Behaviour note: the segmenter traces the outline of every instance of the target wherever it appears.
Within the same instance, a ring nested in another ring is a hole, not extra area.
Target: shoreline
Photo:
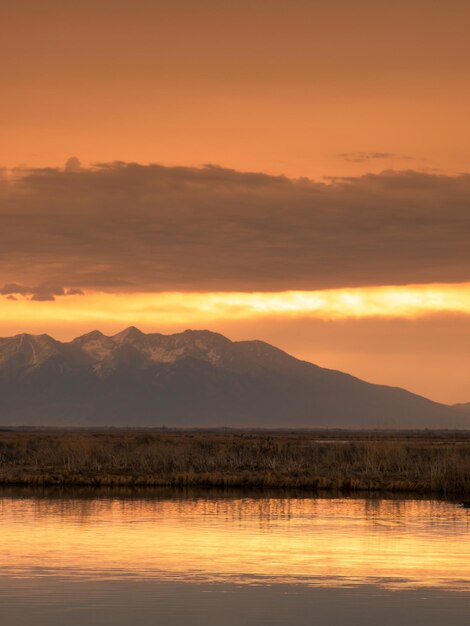
[[[66,488],[79,487],[97,489],[126,487],[140,489],[165,488],[183,488],[257,490],[261,492],[268,490],[298,490],[316,495],[321,492],[366,494],[375,493],[428,495],[441,496],[464,496],[470,494],[469,488],[435,487],[424,481],[413,484],[390,481],[370,481],[354,479],[335,480],[322,477],[304,480],[290,477],[275,477],[259,475],[255,477],[245,477],[225,475],[212,475],[206,476],[196,475],[163,477],[122,475],[73,475],[21,473],[17,475],[0,475],[0,487],[57,487]]]

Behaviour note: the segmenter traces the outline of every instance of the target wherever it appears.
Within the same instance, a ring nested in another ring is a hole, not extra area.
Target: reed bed
[[[141,486],[205,486],[218,487],[328,489],[355,491],[430,492],[442,494],[470,494],[470,434],[453,437],[425,435],[388,435],[340,434],[334,437],[312,433],[222,432],[9,432],[0,432],[0,484],[7,485]]]

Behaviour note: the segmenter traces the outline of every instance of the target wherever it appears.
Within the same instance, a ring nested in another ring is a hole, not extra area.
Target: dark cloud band
[[[15,179],[0,178],[0,277],[5,282],[48,285],[73,285],[80,289],[131,290],[262,290],[309,289],[366,285],[469,281],[470,275],[470,174],[451,177],[413,172],[389,172],[321,183],[255,173],[243,173],[212,166],[195,168],[113,163],[84,169],[75,162],[64,170],[48,169],[28,170]],[[30,289],[28,294],[39,297],[55,292]]]

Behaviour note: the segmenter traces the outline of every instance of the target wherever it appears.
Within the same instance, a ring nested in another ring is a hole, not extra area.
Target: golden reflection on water
[[[91,579],[148,579],[190,582],[234,582],[244,584],[284,582],[331,586],[345,586],[372,583],[393,589],[425,587],[437,587],[461,591],[470,590],[470,517],[468,512],[450,503],[436,501],[284,498],[176,499],[46,499],[1,497],[0,502],[0,573],[22,577],[55,575]]]

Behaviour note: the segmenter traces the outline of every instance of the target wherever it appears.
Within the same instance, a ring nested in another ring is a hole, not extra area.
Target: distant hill
[[[434,402],[399,388],[371,384],[349,375],[299,360],[262,341],[231,341],[218,333],[189,330],[175,335],[145,334],[133,327],[111,337],[95,330],[64,344],[47,335],[36,336],[25,334],[0,339],[0,424],[5,425],[75,425],[298,427],[469,428],[470,420],[454,408]]]
[[[468,416],[470,419],[470,402],[468,403],[461,403],[452,405],[452,408],[459,413]]]

